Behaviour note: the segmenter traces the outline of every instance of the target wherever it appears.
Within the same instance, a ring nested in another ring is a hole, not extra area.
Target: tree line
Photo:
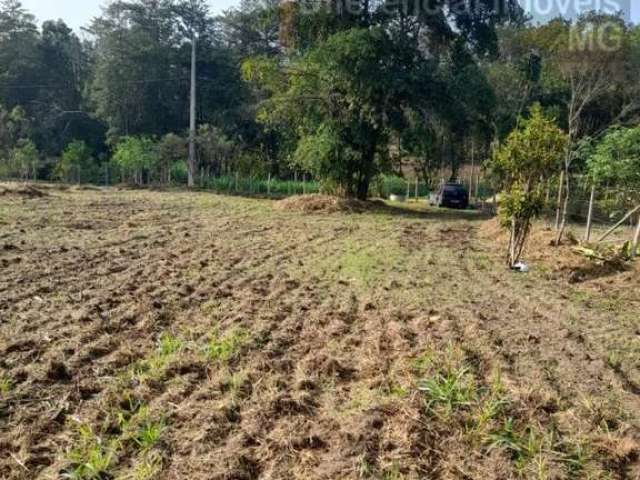
[[[470,8],[455,8],[460,2],[445,0],[418,2],[407,0],[243,0],[240,5],[214,18],[204,0],[136,0],[108,2],[101,15],[90,22],[82,39],[61,21],[45,21],[40,27],[18,0],[0,0],[0,176],[12,178],[60,179],[73,182],[185,183],[192,37],[197,40],[197,174],[202,178],[236,175],[287,179],[299,176],[318,180],[324,190],[365,199],[380,175],[415,176],[432,185],[443,168],[455,179],[464,165],[489,159],[488,174],[498,190],[510,182],[496,159],[505,143],[535,113],[551,121],[568,136],[557,163],[546,163],[545,176],[559,188],[559,223],[564,225],[572,193],[581,179],[620,187],[627,197],[637,191],[635,138],[640,110],[640,29],[618,16],[589,12],[576,19],[557,19],[541,25],[532,23],[516,0],[479,0]]]

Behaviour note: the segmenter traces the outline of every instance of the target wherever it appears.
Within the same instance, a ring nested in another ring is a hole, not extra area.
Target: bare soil
[[[640,279],[637,270],[597,272],[572,283],[571,270],[590,266],[567,247],[553,251],[536,232],[527,256],[533,271],[520,275],[505,269],[502,232],[479,214],[406,207],[311,215],[264,200],[225,197],[203,193],[52,189],[45,195],[0,195],[0,478],[13,480],[62,478],[203,479],[597,479],[640,479]],[[92,478],[82,466],[100,464],[102,469]],[[145,441],[150,426],[158,426],[157,439]]]

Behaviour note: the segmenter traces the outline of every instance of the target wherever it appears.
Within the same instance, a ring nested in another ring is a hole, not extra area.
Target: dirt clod
[[[0,187],[0,196],[14,196],[28,198],[40,198],[48,196],[49,194],[31,185],[22,186]]]
[[[48,367],[46,374],[48,379],[54,382],[67,382],[72,379],[72,375],[67,367],[63,362],[57,361],[51,361]]]

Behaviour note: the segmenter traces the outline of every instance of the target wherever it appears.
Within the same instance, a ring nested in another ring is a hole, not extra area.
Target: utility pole
[[[197,82],[196,52],[197,46],[196,33],[195,30],[192,34],[191,70],[191,81],[190,104],[190,122],[189,145],[188,185],[189,188],[193,188],[195,183],[196,159],[196,97],[197,93],[196,80]]]

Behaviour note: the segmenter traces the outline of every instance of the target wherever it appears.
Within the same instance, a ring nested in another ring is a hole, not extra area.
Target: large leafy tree
[[[277,0],[242,0],[238,8],[230,10],[218,19],[221,35],[226,45],[242,57],[261,55],[274,55],[280,52],[280,24],[281,2]]]
[[[397,63],[398,56],[386,32],[382,28],[352,29],[332,36],[281,71],[274,62],[262,60],[245,63],[246,77],[257,81],[272,93],[261,110],[261,116],[267,122],[284,120],[295,126],[300,140],[292,157],[297,165],[315,174],[340,193],[350,197],[366,198],[370,182],[380,168],[379,157],[386,144],[393,117],[401,114],[401,108],[410,101],[410,89],[407,82],[398,82],[398,74],[404,67]]]
[[[109,4],[101,17],[94,20],[90,28],[96,39],[96,62],[92,93],[97,115],[109,125],[111,137],[141,134],[161,134],[171,130],[178,122],[178,111],[175,92],[176,85],[185,85],[184,76],[176,64],[174,58],[175,26],[170,2],[166,0],[136,0],[131,2],[117,1]]]
[[[92,23],[91,30],[95,36],[95,69],[91,92],[97,115],[109,125],[109,136],[116,144],[119,137],[131,135],[161,135],[185,131],[189,124],[189,87],[192,38],[197,37],[198,97],[197,111],[199,123],[225,124],[230,130],[238,123],[245,94],[236,61],[231,53],[223,47],[220,33],[209,15],[207,2],[200,0],[119,0],[109,4],[102,15]]]
[[[39,91],[37,101],[33,102],[29,109],[32,116],[38,120],[34,138],[45,154],[58,155],[73,139],[81,139],[92,144],[98,150],[102,149],[104,131],[103,126],[92,117],[84,97],[84,91],[90,78],[90,45],[82,42],[63,21],[47,21],[43,23],[40,41],[38,45],[39,61],[38,68],[40,78],[46,79],[45,85]]]
[[[25,106],[37,99],[39,89],[33,83],[40,83],[40,78],[37,74],[39,57],[38,52],[39,33],[35,21],[35,17],[26,11],[18,0],[0,0],[0,103],[9,109],[19,105]]]
[[[447,126],[449,146],[459,145],[467,132],[489,127],[493,93],[476,64],[476,56],[494,55],[498,44],[494,26],[500,21],[516,18],[519,11],[516,2],[479,2],[478,8],[467,10],[453,7],[452,2],[437,1],[425,6],[409,2],[359,2],[342,5],[338,2],[330,2],[330,9],[316,9],[308,13],[304,0],[286,14],[286,54],[267,62],[264,56],[245,64],[246,73],[269,93],[262,112],[263,121],[282,123],[283,117],[298,136],[293,156],[295,164],[313,172],[349,196],[366,197],[370,181],[383,168],[388,151],[388,140],[392,132],[403,132],[409,126],[438,124]],[[458,150],[451,154],[451,165],[454,175],[465,152]],[[426,151],[413,135],[409,147]]]
[[[31,138],[42,152],[48,155],[58,155],[73,138],[83,138],[98,148],[104,133],[98,123],[90,117],[83,98],[83,91],[90,75],[89,44],[81,42],[71,29],[61,21],[44,21],[41,31],[36,26],[34,17],[25,10],[18,0],[5,0],[0,2],[0,68],[0,103],[10,110],[18,105],[32,124]]]

